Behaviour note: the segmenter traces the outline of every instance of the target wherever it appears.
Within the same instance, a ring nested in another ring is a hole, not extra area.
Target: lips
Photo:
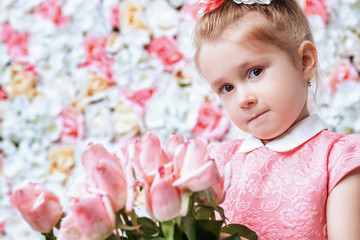
[[[257,119],[258,118],[269,111],[270,110],[267,110],[263,112],[254,116],[251,118],[250,119],[248,122],[250,122]]]

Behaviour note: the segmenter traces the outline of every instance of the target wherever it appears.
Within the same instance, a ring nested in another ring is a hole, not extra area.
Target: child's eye
[[[231,92],[234,88],[234,86],[229,84],[225,84],[220,90],[221,90],[221,93],[225,94]]]
[[[255,68],[251,70],[250,70],[249,74],[249,78],[255,78],[261,75],[262,71],[263,71],[262,68]]]

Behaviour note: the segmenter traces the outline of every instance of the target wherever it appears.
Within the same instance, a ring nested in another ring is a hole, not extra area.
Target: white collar
[[[239,150],[241,152],[249,152],[253,150],[264,146],[274,151],[279,152],[285,152],[293,149],[299,146],[317,134],[322,130],[327,128],[326,124],[323,122],[317,114],[313,114],[300,121],[290,128],[280,137],[273,140],[265,145],[264,145],[260,139],[251,135],[246,137]]]

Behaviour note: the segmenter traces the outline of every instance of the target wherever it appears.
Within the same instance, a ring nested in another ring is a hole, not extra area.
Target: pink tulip
[[[158,169],[163,166],[169,163],[170,161],[165,152],[161,146],[160,140],[157,134],[152,132],[149,132],[143,137],[141,142],[137,141],[130,147],[131,155],[131,160],[133,163],[136,171],[139,177],[143,181],[152,181],[157,173]]]
[[[175,158],[177,162],[176,165],[179,166],[180,176],[174,183],[173,185],[179,187],[183,189],[187,189],[193,192],[198,192],[204,190],[208,188],[213,184],[216,179],[217,170],[215,162],[208,157],[207,148],[207,141],[203,139],[198,139],[196,138],[191,140],[186,144],[180,147],[177,152]]]
[[[126,176],[122,166],[119,160],[116,155],[110,154],[101,144],[90,145],[90,147],[83,154],[81,160],[87,174],[88,179],[92,182],[97,189],[105,192],[109,197],[114,211],[124,208],[126,204],[127,194],[127,187]]]
[[[10,196],[10,200],[13,206],[15,206],[20,212],[23,217],[35,231],[46,233],[51,232],[52,228],[58,223],[61,217],[62,213],[62,207],[59,201],[58,197],[48,190],[43,186],[41,184],[28,182],[24,182],[14,189]]]
[[[223,176],[220,175],[218,171],[216,171],[216,178],[212,185],[210,187],[212,194],[213,201],[214,201],[216,205],[220,204],[225,200],[226,192],[230,186],[231,182],[232,174],[231,164],[232,163],[228,162],[225,167]]]
[[[171,219],[175,218],[179,216],[185,216],[187,212],[187,205],[184,211],[182,207],[182,199],[183,195],[180,189],[172,185],[172,179],[171,175],[166,175],[165,168],[160,168],[159,172],[156,176],[151,186],[150,190],[146,196],[146,200],[150,207],[151,211],[151,215],[156,219],[160,221],[167,221]]]
[[[110,235],[115,227],[115,215],[111,206],[109,199],[105,196],[94,194],[90,197],[82,198],[75,199],[72,206],[70,208],[70,214],[65,217],[61,222],[60,229],[58,235],[58,240],[93,240],[104,239]]]
[[[178,133],[174,132],[169,138],[167,142],[165,147],[165,151],[169,159],[173,159],[176,149],[176,148],[185,143],[184,139],[184,135],[182,133]]]

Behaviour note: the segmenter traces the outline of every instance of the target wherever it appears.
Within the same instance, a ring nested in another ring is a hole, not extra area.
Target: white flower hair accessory
[[[240,4],[242,3],[247,4],[270,4],[271,2],[271,0],[233,0],[235,3]]]
[[[202,15],[209,12],[213,11],[222,5],[226,0],[200,0],[199,3],[200,11],[199,9],[199,14]],[[272,0],[233,0],[235,3],[240,4],[270,4]]]

